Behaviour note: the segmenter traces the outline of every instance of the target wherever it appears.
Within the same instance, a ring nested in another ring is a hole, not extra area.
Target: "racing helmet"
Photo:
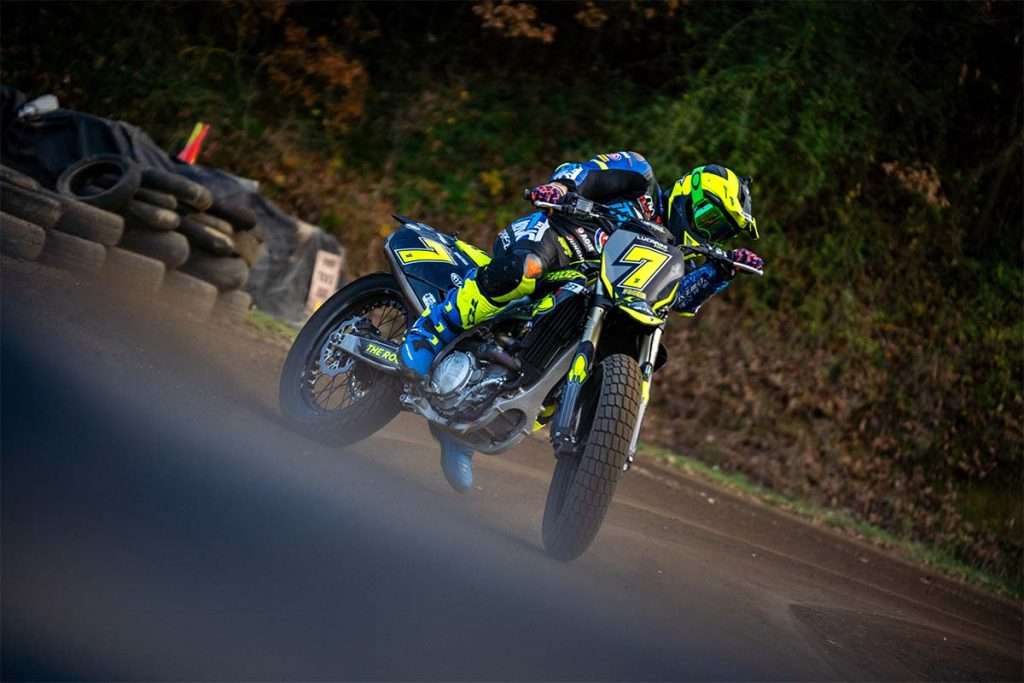
[[[697,167],[677,181],[665,201],[667,226],[680,239],[686,234],[702,242],[721,242],[742,233],[755,239],[759,238],[756,221],[751,212],[751,178],[739,176],[729,169],[719,165],[710,164]]]

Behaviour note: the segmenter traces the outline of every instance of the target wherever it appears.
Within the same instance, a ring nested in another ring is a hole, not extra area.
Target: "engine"
[[[429,387],[430,403],[441,413],[450,416],[455,414],[469,419],[481,413],[483,408],[490,404],[501,391],[503,386],[511,376],[509,369],[496,363],[482,363],[474,354],[464,351],[454,351],[441,360],[431,375]]]

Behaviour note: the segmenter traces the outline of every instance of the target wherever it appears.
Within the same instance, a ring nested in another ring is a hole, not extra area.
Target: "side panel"
[[[414,298],[420,309],[440,301],[451,287],[460,285],[467,272],[475,266],[474,261],[460,249],[455,239],[438,231],[423,223],[406,223],[386,239],[385,251],[395,270],[404,274],[408,287],[403,286],[408,297]]]

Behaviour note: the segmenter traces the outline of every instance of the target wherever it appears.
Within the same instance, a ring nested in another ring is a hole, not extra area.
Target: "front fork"
[[[634,461],[639,437],[650,395],[650,387],[661,339],[663,328],[659,327],[650,333],[643,341],[640,354],[640,369],[642,377],[641,394],[641,400],[636,419],[626,461],[623,466],[624,471],[628,470]]]
[[[578,446],[576,433],[572,421],[583,385],[587,379],[595,354],[596,345],[600,336],[607,308],[596,304],[591,310],[573,360],[551,432],[551,440],[557,457],[569,453],[575,453]],[[641,400],[631,438],[626,460],[622,470],[628,470],[634,460],[641,428],[650,394],[650,386],[663,330],[660,326],[646,336],[642,343],[639,356],[640,369],[642,377]]]
[[[553,424],[551,432],[551,440],[556,456],[575,452],[577,447],[575,430],[572,421],[580,394],[594,358],[596,346],[600,336],[607,308],[596,303],[592,308],[586,321],[581,339],[577,347]]]

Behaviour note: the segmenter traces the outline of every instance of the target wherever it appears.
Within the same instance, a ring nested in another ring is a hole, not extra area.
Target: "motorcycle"
[[[483,250],[425,224],[396,215],[400,227],[387,238],[384,249],[392,272],[368,275],[351,282],[323,303],[300,331],[283,366],[278,396],[283,414],[297,426],[332,445],[348,445],[372,435],[403,410],[417,414],[458,441],[483,454],[501,454],[547,424],[556,462],[543,514],[542,539],[547,554],[564,562],[580,556],[593,542],[609,508],[619,477],[633,463],[654,372],[668,358],[660,339],[684,272],[684,259],[696,254],[759,275],[761,271],[731,260],[727,251],[688,239],[678,246],[663,226],[636,217],[623,222],[609,207],[572,195],[559,205],[536,201],[533,205],[573,224],[597,227],[601,258],[574,262],[567,268],[545,274],[534,296],[510,302],[497,316],[461,333],[438,353],[425,380],[404,375],[397,356],[405,332],[424,308],[442,300],[447,290],[491,259]]]

